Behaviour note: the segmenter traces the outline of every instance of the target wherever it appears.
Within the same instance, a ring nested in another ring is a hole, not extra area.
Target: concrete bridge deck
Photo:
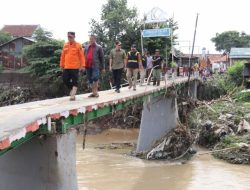
[[[161,92],[161,94],[165,93],[166,88],[174,86],[174,84],[179,84],[188,82],[188,77],[181,77],[174,80],[167,80],[167,82],[161,81],[161,83],[158,87],[150,85],[148,86],[137,87],[137,91],[130,90],[126,87],[121,89],[121,93],[117,93],[112,90],[103,91],[99,92],[100,98],[88,98],[88,94],[77,95],[76,101],[69,101],[69,97],[58,98],[45,100],[10,106],[4,107],[0,107],[0,156],[5,152],[21,143],[22,143],[22,139],[26,138],[26,141],[34,135],[39,129],[42,125],[46,125],[50,131],[51,125],[51,121],[60,119],[62,117],[67,118],[71,115],[76,116],[79,114],[83,114],[96,110],[126,102],[134,99],[142,97],[146,97],[155,93]],[[191,80],[195,80],[192,77]]]

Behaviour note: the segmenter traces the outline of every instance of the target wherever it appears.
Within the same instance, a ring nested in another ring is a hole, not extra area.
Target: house
[[[36,30],[40,28],[40,25],[6,25],[1,29],[1,33],[2,32],[8,33],[12,35],[13,39],[8,42],[5,43],[0,45],[0,65],[4,66],[6,68],[12,68],[17,69],[22,67],[26,65],[26,61],[23,59],[22,52],[24,46],[34,43],[33,37]]]
[[[179,56],[178,65],[182,67],[189,67],[189,62],[190,60],[190,64],[193,65],[196,63],[199,63],[199,56],[195,55],[194,54],[191,58],[190,56],[192,55],[188,54],[184,54]]]
[[[228,54],[208,54],[207,56],[206,54],[208,62],[211,66],[213,72],[218,71],[222,71],[220,70],[225,71],[229,66],[229,59]]]
[[[173,51],[174,49],[173,53],[173,57],[171,53],[170,54],[168,62],[171,62],[172,61],[172,57],[171,59],[172,56],[175,62],[176,62],[179,67],[188,67],[189,65],[189,61],[190,59],[190,63],[193,64],[198,63],[199,57],[198,57],[195,55],[194,54],[191,59],[190,56],[192,55],[188,54],[185,54],[181,52],[181,51],[174,48]]]
[[[26,61],[23,59],[22,52],[23,47],[31,44],[35,41],[30,38],[23,37],[19,37],[1,45],[0,46],[0,65],[4,66],[6,68],[10,68],[17,69],[22,67],[26,65]]]
[[[1,30],[1,32],[3,32],[11,34],[13,38],[24,37],[28,38],[32,38],[34,34],[35,31],[40,28],[40,25],[4,25],[4,26]]]
[[[230,59],[230,65],[233,65],[234,63],[234,62],[243,60],[247,62],[250,62],[250,48],[231,48],[229,57]]]
[[[229,59],[228,55],[220,54],[206,54],[202,53],[204,54],[194,54],[191,60],[190,59],[191,65],[198,63],[200,68],[204,69],[205,68],[210,68],[214,73],[216,70],[220,71],[221,69],[226,70],[226,69],[229,65]],[[185,54],[181,56],[180,55],[178,65],[180,66],[187,67],[189,64],[189,60],[190,54]]]

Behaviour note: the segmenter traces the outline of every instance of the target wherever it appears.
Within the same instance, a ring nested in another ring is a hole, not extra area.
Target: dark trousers
[[[70,91],[74,85],[76,88],[78,85],[79,69],[64,69],[63,74],[63,81],[64,83],[68,88]]]
[[[121,81],[122,73],[123,69],[114,69],[112,70],[113,74],[114,86],[115,86],[118,91],[121,87]]]

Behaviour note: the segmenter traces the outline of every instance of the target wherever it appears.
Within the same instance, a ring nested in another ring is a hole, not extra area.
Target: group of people
[[[68,42],[64,45],[61,56],[60,62],[60,66],[63,71],[63,81],[70,91],[70,100],[75,100],[75,96],[77,92],[78,84],[79,71],[86,71],[88,82],[92,92],[88,97],[99,97],[98,90],[98,83],[100,76],[100,71],[105,71],[105,65],[103,48],[98,44],[96,42],[96,36],[90,34],[89,43],[83,50],[82,45],[75,41],[75,32],[68,32]],[[115,48],[110,51],[109,58],[109,69],[113,75],[113,81],[115,88],[115,92],[120,93],[122,74],[126,71],[126,75],[130,89],[136,90],[137,81],[140,75],[140,85],[143,86],[146,76],[148,77],[148,84],[150,84],[151,78],[151,74],[153,79],[153,85],[160,85],[161,73],[163,59],[160,54],[160,50],[158,49],[155,50],[155,55],[151,56],[149,52],[145,48],[142,54],[138,51],[135,44],[131,44],[131,49],[127,54],[121,47],[122,45],[120,41],[115,41]]]

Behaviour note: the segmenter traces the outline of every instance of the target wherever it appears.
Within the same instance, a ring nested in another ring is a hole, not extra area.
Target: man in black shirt
[[[153,85],[156,85],[156,81],[157,82],[157,86],[161,85],[160,84],[161,74],[162,63],[163,59],[161,55],[160,54],[160,50],[158,49],[155,50],[155,55],[153,57],[153,61],[152,59],[153,65],[153,69],[154,67],[153,74]]]
[[[139,67],[140,69],[142,68],[141,57],[140,53],[137,51],[136,46],[134,43],[131,47],[131,51],[128,52],[126,65],[127,73],[126,73],[129,84],[129,89],[131,89],[133,85],[133,89],[135,92],[136,88],[136,83],[138,75]]]

